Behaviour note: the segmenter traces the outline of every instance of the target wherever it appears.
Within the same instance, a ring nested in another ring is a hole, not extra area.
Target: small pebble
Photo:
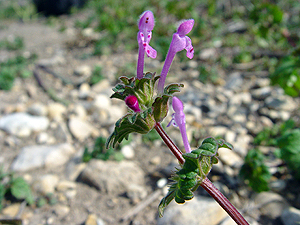
[[[167,185],[168,181],[166,178],[162,178],[158,180],[157,183],[156,182],[158,188],[162,188]]]
[[[133,149],[132,146],[128,145],[126,145],[122,147],[121,152],[124,156],[126,159],[130,159],[134,158],[134,156],[135,154]]]

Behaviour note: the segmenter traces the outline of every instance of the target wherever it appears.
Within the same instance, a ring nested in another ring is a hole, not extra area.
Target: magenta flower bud
[[[194,51],[191,40],[186,34],[188,34],[191,30],[192,29],[194,24],[194,20],[193,19],[189,19],[182,22],[178,27],[177,32],[173,34],[173,36],[169,49],[168,53],[166,57],[165,63],[162,70],[160,79],[158,83],[158,92],[159,94],[163,94],[163,90],[166,77],[176,53],[183,50],[184,49],[187,51],[186,56],[190,59],[192,59],[194,55]]]
[[[140,31],[147,30],[152,31],[154,27],[154,22],[155,24],[153,13],[150,11],[146,11],[142,13],[140,17],[139,24],[139,29]]]
[[[183,112],[184,107],[183,104],[180,99],[174,96],[172,100],[172,104],[173,110],[176,112],[174,113],[179,113]]]
[[[184,107],[183,104],[180,99],[174,96],[172,101],[172,105],[173,109],[175,112],[172,116],[172,119],[168,125],[169,127],[171,123],[173,125],[176,127],[179,127],[182,137],[186,153],[190,153],[191,151],[191,149],[187,136],[185,124],[186,124],[185,117],[185,115],[183,111]]]
[[[150,41],[152,36],[152,32],[154,25],[154,17],[152,12],[150,11],[145,11],[141,16],[139,22],[139,31],[137,35],[137,38],[139,46],[139,51],[137,67],[137,78],[140,79],[143,77],[144,61],[144,54],[146,53],[148,57],[155,58],[156,58],[157,54],[156,50],[152,48],[149,44]]]
[[[136,96],[132,95],[131,96],[127,96],[125,99],[125,102],[127,106],[135,112],[140,112],[139,104]]]
[[[194,20],[192,19],[188,19],[190,20],[186,20],[182,21],[177,30],[177,32],[180,36],[184,36],[188,34],[192,29],[194,24]]]

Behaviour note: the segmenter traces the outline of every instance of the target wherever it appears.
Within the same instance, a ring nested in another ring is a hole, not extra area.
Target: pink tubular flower
[[[156,50],[152,48],[149,44],[150,41],[152,36],[152,32],[154,25],[154,17],[152,12],[150,11],[145,11],[141,16],[139,22],[139,31],[137,35],[137,38],[139,46],[139,51],[137,67],[137,78],[140,79],[143,77],[144,61],[144,54],[146,53],[148,57],[155,58],[156,58],[157,54]]]
[[[162,70],[160,79],[158,85],[158,93],[161,94],[163,93],[163,90],[166,77],[172,62],[174,58],[176,53],[183,50],[184,48],[187,52],[186,55],[189,59],[192,59],[194,55],[194,51],[191,40],[186,34],[188,34],[191,30],[192,29],[194,24],[194,20],[193,19],[189,19],[182,22],[179,26],[176,33],[173,34],[173,36],[169,49],[168,53],[166,57],[165,63]]]
[[[179,127],[182,137],[186,153],[190,153],[191,151],[191,149],[187,136],[185,124],[186,124],[185,117],[185,115],[183,111],[184,107],[183,104],[180,99],[174,96],[172,101],[172,105],[173,109],[175,112],[172,116],[173,117],[168,125],[169,127],[171,123],[172,124],[177,127]]]
[[[127,96],[125,99],[125,102],[127,106],[135,112],[140,112],[139,104],[136,96],[132,95],[131,96]]]

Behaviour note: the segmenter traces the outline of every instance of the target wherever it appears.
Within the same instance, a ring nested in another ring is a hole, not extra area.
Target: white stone
[[[122,162],[95,160],[93,159],[87,164],[86,168],[82,172],[78,179],[83,182],[92,186],[104,193],[116,194],[120,194],[124,189],[128,190],[129,185],[135,184],[143,186],[144,182],[144,177],[145,175],[143,171],[135,162],[123,160]]]
[[[284,225],[293,225],[300,224],[300,210],[293,207],[289,207],[284,210],[283,211],[281,215],[281,219]]]
[[[278,180],[280,179],[272,181],[269,184],[269,186],[272,191],[279,192],[283,191],[286,187],[287,185],[287,181],[285,180]]]
[[[159,165],[161,162],[161,157],[159,156],[154,156],[154,157],[150,159],[150,163],[154,165]],[[159,140],[156,141],[160,141],[153,144],[156,146],[159,147],[161,143],[161,141]],[[158,144],[156,145],[154,144],[159,143],[159,146]]]
[[[227,25],[228,32],[232,33],[235,32],[241,32],[247,30],[247,26],[245,22],[243,21],[232,21],[234,22],[229,22]]]
[[[61,217],[67,216],[68,215],[70,211],[70,207],[65,205],[59,205],[61,204],[57,205],[56,205],[54,209],[55,214],[56,214]]]
[[[136,203],[143,199],[147,196],[147,190],[143,186],[135,184],[130,184],[127,189],[127,194],[128,198],[129,198],[134,202]]]
[[[73,190],[76,189],[76,185],[77,186],[75,182],[70,181],[66,180],[62,181],[60,181],[56,186],[56,190],[60,192],[64,192],[69,190]]]
[[[228,130],[225,134],[225,141],[232,144],[233,143],[235,142],[236,137],[236,133],[230,130]]]
[[[134,158],[135,153],[134,150],[131,145],[126,145],[121,148],[121,152],[124,156],[126,159],[130,159]]]
[[[200,59],[205,60],[216,58],[217,52],[215,48],[206,48],[208,49],[203,49],[200,54]]]
[[[90,66],[86,65],[84,65],[77,67],[74,71],[74,73],[75,75],[88,77],[91,76],[92,72],[92,70]]]
[[[95,98],[93,105],[97,108],[102,109],[109,109],[111,105],[111,101],[109,97],[103,94],[98,94]]]
[[[255,98],[261,100],[263,100],[272,94],[271,93],[272,90],[270,86],[264,86],[266,87],[259,88],[252,91],[251,92],[252,96]]]
[[[83,108],[85,107],[79,104],[77,104],[75,105],[70,106],[69,111],[74,114],[79,118],[84,119],[86,119],[87,115],[87,112],[85,108]]]
[[[110,85],[109,81],[107,79],[103,79],[105,80],[100,80],[102,81],[98,82],[91,87],[92,91],[97,93],[101,92],[106,89],[112,90],[111,89],[113,88]]]
[[[95,128],[89,123],[77,117],[71,117],[69,120],[68,124],[71,134],[77,139],[81,141],[92,135],[93,132]]]
[[[66,114],[67,110],[67,109],[63,104],[59,103],[55,103],[57,102],[53,103],[52,103],[48,105],[48,115],[50,119],[55,119],[53,120],[61,121],[63,120],[63,116]]]
[[[69,190],[64,193],[66,198],[69,199],[74,199],[75,198],[77,194],[77,190],[73,189],[75,190]]]
[[[36,116],[32,116],[28,114],[24,113],[14,113],[0,118],[0,128],[8,133],[21,137],[25,137],[29,136],[32,132],[37,132],[42,131],[47,129],[49,125],[49,121],[46,117]]]
[[[105,225],[105,223],[102,219],[97,217],[98,216],[94,214],[90,214],[85,222],[84,225]]]
[[[284,198],[280,195],[275,193],[269,192],[263,192],[256,195],[254,200],[257,206],[258,207],[259,207],[261,215],[267,216],[268,217],[274,219],[280,216],[281,216],[282,213],[284,209],[288,207],[288,204]]]
[[[170,204],[166,209],[163,217],[158,219],[157,222],[158,225],[207,225],[218,224],[228,216],[226,212],[211,198],[200,196],[202,197],[195,197],[192,200],[188,201],[184,204],[176,204],[173,200]]]
[[[272,96],[266,98],[265,102],[267,106],[271,109],[287,111],[289,111],[289,112],[294,110],[298,107],[295,101],[292,97],[284,95],[282,96],[275,98]]]
[[[20,210],[21,204],[22,203],[16,203],[12,204],[6,207],[2,210],[2,214],[6,216],[12,217],[16,217],[16,216]]]
[[[213,126],[208,128],[209,132],[210,135],[215,136],[223,136],[228,132],[228,128],[224,126]]]
[[[90,90],[90,85],[88,83],[84,83],[80,85],[79,90],[79,94],[78,96],[80,99],[84,99],[90,96],[91,91]]]
[[[248,150],[250,146],[249,146],[251,141],[253,141],[253,137],[251,135],[245,134],[244,135],[243,133],[238,135],[235,142],[234,143],[230,143],[234,145],[234,151],[238,153],[240,155],[244,157],[247,155]]]
[[[190,60],[189,62],[188,60],[188,66],[191,68],[196,69],[198,66],[198,62],[194,60]]]
[[[110,116],[110,120],[109,122],[114,124],[116,121],[125,115],[124,108],[114,105],[112,106],[110,106],[108,111]]]
[[[43,132],[41,132],[41,133],[37,135],[36,143],[37,142],[39,144],[43,144],[47,143],[48,139],[49,139],[49,135],[47,133]]]
[[[219,150],[218,148],[219,157],[221,161],[225,164],[230,166],[231,167],[240,167],[243,163],[243,159],[232,150],[230,150],[226,148],[220,148]]]
[[[41,167],[52,168],[65,164],[69,160],[70,156],[74,154],[75,150],[72,145],[67,143],[62,144],[54,145],[41,145],[29,146],[22,148],[20,153],[14,161],[12,165],[12,171],[25,171]]]
[[[36,103],[32,105],[27,109],[27,112],[31,114],[31,115],[40,116],[47,116],[48,112],[48,110],[46,106],[40,103]]]
[[[190,114],[193,115],[195,121],[201,121],[202,116],[202,112],[200,108],[187,104],[185,104],[184,111],[187,117],[189,113]]]
[[[157,183],[156,182],[158,188],[162,188],[167,185],[168,181],[166,178],[162,178],[158,180]]]
[[[48,174],[41,177],[37,180],[34,182],[33,186],[34,190],[44,195],[48,194],[49,193],[54,193],[55,189],[56,186],[59,180],[58,175]]]

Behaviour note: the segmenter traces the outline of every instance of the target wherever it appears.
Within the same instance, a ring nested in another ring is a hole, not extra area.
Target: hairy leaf
[[[162,97],[157,97],[154,102],[153,105],[153,114],[156,122],[161,122],[167,115],[169,107],[169,104],[168,104],[170,96],[163,95]]]
[[[117,143],[121,143],[124,138],[128,139],[129,134],[134,132],[142,134],[146,134],[151,130],[153,129],[155,125],[155,121],[151,111],[153,110],[151,108],[141,113],[138,113],[128,114],[116,122],[114,131],[107,140],[106,145],[107,148],[112,145],[114,148]]]
[[[164,88],[164,94],[167,95],[171,96],[172,95],[177,92],[180,92],[180,88],[183,88],[184,86],[183,84],[179,84],[176,83],[168,85]]]
[[[10,189],[13,196],[18,199],[25,199],[29,204],[33,204],[34,202],[33,195],[32,197],[32,192],[31,192],[29,184],[22,178],[20,177],[16,177],[18,178],[13,179]]]
[[[153,98],[154,94],[154,87],[156,82],[159,78],[161,76],[155,76],[155,73],[146,73],[144,77],[143,78],[139,80],[135,78],[128,78],[124,76],[119,78],[121,82],[114,87],[113,90],[115,93],[110,97],[113,98],[117,98],[123,100],[129,95],[133,95],[137,97],[140,106],[143,111],[147,108],[151,107],[152,104],[154,100]]]
[[[169,188],[169,190],[167,194],[161,201],[158,208],[160,217],[162,217],[165,209],[170,202],[174,199],[178,203],[183,204],[187,200],[193,199],[193,193],[207,176],[211,169],[213,164],[218,162],[217,158],[218,154],[217,152],[219,147],[223,147],[227,148],[232,149],[232,145],[228,143],[223,140],[217,140],[213,138],[209,137],[203,141],[201,145],[198,149],[194,150],[190,153],[182,154],[185,161],[180,170],[178,170],[172,178],[173,182]]]
[[[296,177],[296,178],[300,179],[300,129],[295,129],[289,132],[288,132],[277,140],[278,147],[280,148],[280,158],[281,158],[287,163],[288,167],[292,170]]]
[[[245,180],[249,182],[249,186],[255,191],[258,192],[267,191],[269,190],[268,183],[271,177],[271,175],[268,168],[265,164],[264,162],[265,158],[261,151],[257,149],[253,149],[251,150],[250,150],[245,158],[245,162],[241,168],[240,172],[240,176]]]

